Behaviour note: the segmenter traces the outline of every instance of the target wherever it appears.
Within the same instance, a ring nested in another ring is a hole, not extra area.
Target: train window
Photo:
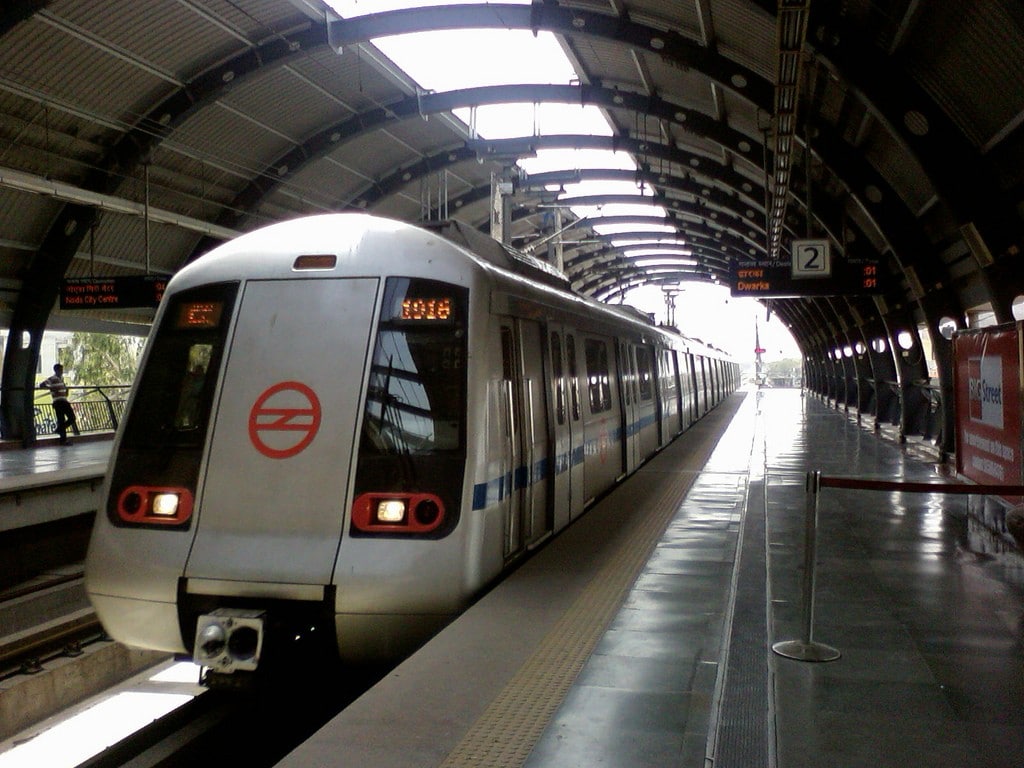
[[[189,347],[186,366],[187,370],[179,396],[177,411],[174,418],[174,427],[179,430],[193,429],[199,426],[201,411],[201,396],[207,381],[213,350],[213,345],[208,343],[197,343]]]
[[[226,336],[227,322],[237,290],[237,283],[208,286],[179,293],[173,297],[154,335],[148,363],[145,369],[126,425],[123,442],[126,448],[192,447],[201,445],[212,404],[213,391]]]
[[[645,347],[636,347],[637,374],[639,387],[639,399],[642,401],[648,401],[652,399],[653,395],[653,380],[651,366],[651,359],[650,350]]]
[[[552,368],[552,376],[555,395],[555,409],[556,421],[560,425],[565,423],[566,411],[563,364],[562,359],[561,339],[559,333],[553,332],[550,336],[550,341]]]
[[[573,421],[578,421],[580,417],[580,402],[578,376],[576,357],[576,351],[574,335],[566,335],[566,361],[568,370],[571,408]]]
[[[465,290],[429,279],[389,278],[385,286],[384,301],[373,354],[364,419],[363,450],[372,453],[403,455],[455,450],[461,448],[465,406],[466,378]],[[410,316],[409,306],[420,307],[436,300],[443,295],[446,307],[443,318],[435,320],[433,314],[418,311]]]
[[[607,344],[603,341],[588,338],[585,342],[585,358],[588,383],[590,404],[592,413],[600,413],[611,409],[611,395],[610,391],[608,351]]]

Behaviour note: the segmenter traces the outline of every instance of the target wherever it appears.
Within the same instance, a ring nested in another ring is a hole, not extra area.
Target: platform
[[[772,643],[801,637],[802,552],[806,472],[941,481],[937,468],[859,426],[842,413],[794,389],[735,395],[655,458],[472,608],[279,764],[287,768],[344,764],[375,766],[528,766],[692,767],[1019,766],[1024,749],[1023,560],[977,551],[967,527],[964,497],[829,490],[820,497],[814,639],[833,646],[842,654],[833,662],[800,662],[772,653]]]
[[[42,440],[30,448],[0,450],[0,534],[90,514],[102,505],[100,490],[106,473],[113,442],[107,437],[103,439],[75,439],[71,445],[60,446],[54,441]],[[6,557],[20,557],[17,551],[12,553],[9,548],[0,547]],[[20,539],[9,545],[18,550]]]

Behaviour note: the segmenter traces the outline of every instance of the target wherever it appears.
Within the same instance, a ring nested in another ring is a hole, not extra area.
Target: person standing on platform
[[[80,435],[75,413],[67,397],[68,390],[63,378],[63,366],[58,363],[53,366],[54,374],[39,385],[39,389],[48,389],[51,395],[53,406],[56,416],[59,441],[61,445],[68,445],[67,432],[67,427],[70,426],[76,436]]]

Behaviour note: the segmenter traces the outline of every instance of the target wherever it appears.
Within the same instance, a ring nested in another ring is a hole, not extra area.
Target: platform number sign
[[[792,245],[792,278],[805,278],[828,277],[832,275],[830,245],[829,240],[821,239],[813,240],[793,240]]]

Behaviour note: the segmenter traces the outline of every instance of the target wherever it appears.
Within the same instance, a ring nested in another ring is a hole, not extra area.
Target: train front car
[[[452,617],[465,601],[467,589],[459,524],[466,460],[467,356],[470,271],[465,256],[435,236],[411,226],[352,213],[289,221],[237,238],[182,270],[169,284],[113,454],[105,511],[98,516],[87,560],[85,585],[109,635],[130,646],[184,653],[217,673],[255,670],[270,665],[305,665],[312,649],[353,661],[400,658]]]

